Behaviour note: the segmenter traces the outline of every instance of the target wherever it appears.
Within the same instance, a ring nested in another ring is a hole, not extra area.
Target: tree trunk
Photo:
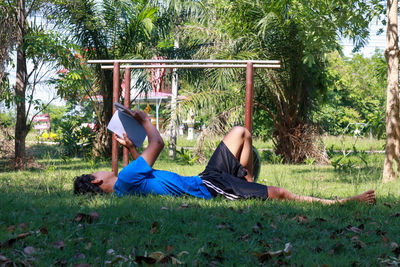
[[[14,164],[15,169],[24,169],[25,161],[25,141],[27,133],[26,116],[25,94],[26,90],[27,80],[27,76],[26,57],[25,50],[23,46],[24,42],[25,30],[26,19],[25,6],[25,0],[17,0],[17,18],[18,22],[17,37],[17,59],[16,82],[15,88],[16,98],[16,107],[17,117],[15,131],[15,166]]]
[[[398,4],[398,0],[387,0],[388,10],[387,39],[387,48],[385,52],[388,68],[387,100],[386,113],[386,152],[383,173],[383,182],[393,181],[396,177],[393,165],[393,160],[397,161],[399,167],[399,136],[400,138],[399,129],[399,101],[398,78],[399,73],[398,68],[398,56],[399,52],[398,43],[398,10],[397,12]]]
[[[103,108],[101,116],[98,123],[99,125],[96,138],[94,142],[93,153],[94,156],[110,157],[111,155],[112,134],[108,131],[106,126],[111,119],[112,115],[113,105],[113,81],[112,72],[108,71],[100,70],[100,87],[102,88],[101,93],[103,97]]]
[[[175,67],[175,69],[173,69],[172,78],[172,87],[171,108],[171,116],[170,129],[169,150],[169,156],[172,160],[176,158],[176,151],[177,129],[177,106],[178,84],[178,71]],[[178,49],[179,47],[179,40],[177,35],[175,35],[174,44],[174,49]]]

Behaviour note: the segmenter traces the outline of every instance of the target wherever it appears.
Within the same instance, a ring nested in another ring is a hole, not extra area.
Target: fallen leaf
[[[35,252],[35,248],[31,246],[26,247],[24,249],[24,253],[28,255],[30,255],[34,253]]]
[[[74,259],[80,260],[78,259],[84,259],[86,256],[82,253],[76,253],[78,254],[74,255]]]
[[[400,255],[400,249],[399,245],[395,242],[392,242],[391,245],[392,252],[397,256],[395,257],[399,257]]]
[[[358,239],[357,240],[353,240],[353,244],[354,248],[360,249],[366,247],[366,244],[362,241]]]
[[[381,236],[381,240],[386,243],[390,242],[390,241],[383,233]]]
[[[80,223],[84,222],[91,223],[99,218],[99,216],[97,212],[90,212],[90,214],[79,213],[74,217],[73,221],[76,222]]]
[[[168,210],[168,207],[164,207],[164,206],[160,209],[163,210]]]
[[[187,255],[190,253],[187,251],[182,251],[176,255],[179,257],[181,257],[183,255]]]
[[[15,227],[16,226],[12,225],[8,227],[7,230],[12,233],[15,231]]]
[[[225,222],[221,222],[223,223],[217,225],[217,229],[223,229],[227,228],[227,226]]]
[[[9,261],[9,259],[3,255],[0,255],[0,263],[4,262]]]
[[[284,252],[283,250],[284,254],[289,255],[291,254],[292,247],[291,243],[286,243],[285,245]]]
[[[355,233],[361,233],[362,231],[362,230],[356,227],[352,226],[348,228],[347,229],[347,230]]]
[[[108,266],[109,264],[109,266],[113,266],[118,262],[119,262],[123,261],[121,262],[124,263],[128,261],[129,260],[125,257],[120,255],[116,255],[113,259],[112,261],[107,261],[104,263]],[[121,267],[121,263],[120,262],[120,265]]]
[[[276,230],[277,228],[277,226],[272,222],[271,221],[270,226]]]
[[[296,215],[291,219],[292,221],[297,220],[297,221],[299,224],[304,223],[308,223],[309,221],[308,217],[304,215]]]
[[[65,248],[65,243],[61,240],[54,242],[53,245],[54,248],[62,250]]]
[[[116,252],[112,249],[108,249],[106,253],[109,255],[111,255],[115,253]]]
[[[284,249],[275,251],[269,251],[264,253],[254,252],[253,253],[258,259],[260,263],[263,263],[268,260],[274,258],[272,257],[283,256],[283,255],[287,256],[291,254],[291,251],[292,247],[290,243],[286,243]]]
[[[44,226],[39,229],[40,233],[44,234],[45,235],[49,234],[48,233],[48,231],[46,227],[47,226]]]
[[[248,242],[249,240],[249,234],[244,234],[246,235],[243,235],[240,239],[243,241]]]
[[[159,261],[164,257],[165,257],[165,254],[164,253],[160,251],[158,251],[151,253],[149,256],[149,257],[154,259],[158,262]]]
[[[150,234],[154,234],[157,230],[158,224],[158,222],[154,222],[151,229],[150,230]]]
[[[8,248],[12,246],[17,240],[22,239],[30,235],[29,231],[28,233],[24,233],[17,235],[17,237],[16,238],[12,238],[0,244],[0,248]]]

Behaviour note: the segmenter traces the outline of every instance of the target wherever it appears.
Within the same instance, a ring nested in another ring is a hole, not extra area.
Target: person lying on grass
[[[164,142],[158,131],[149,119],[144,111],[130,111],[130,115],[138,121],[144,128],[148,137],[148,145],[142,154],[138,153],[135,147],[125,134],[123,139],[117,137],[117,141],[128,149],[134,160],[130,164],[123,168],[116,177],[113,172],[101,171],[76,177],[74,183],[74,194],[97,193],[115,193],[119,196],[128,195],[145,195],[150,194],[179,196],[188,195],[206,199],[210,199],[217,196],[222,196],[230,200],[256,198],[265,200],[272,199],[311,202],[320,202],[324,204],[342,203],[350,201],[357,201],[371,204],[375,202],[374,190],[369,190],[359,195],[337,200],[330,200],[307,196],[298,196],[283,188],[254,183],[252,173],[252,143],[250,131],[240,126],[234,127],[223,139],[215,150],[204,171],[198,175],[192,176],[181,176],[172,172],[153,169],[152,167],[164,147]]]

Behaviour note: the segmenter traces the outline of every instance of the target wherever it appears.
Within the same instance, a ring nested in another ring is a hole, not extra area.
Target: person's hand
[[[124,137],[123,139],[118,137],[116,134],[115,137],[118,142],[119,143],[123,146],[124,146],[129,149],[135,148],[131,140],[128,138],[126,133],[123,133],[123,137]]]
[[[143,125],[144,122],[148,120],[149,120],[148,114],[146,112],[138,110],[139,109],[136,109],[132,111],[131,110],[130,114],[139,124]]]

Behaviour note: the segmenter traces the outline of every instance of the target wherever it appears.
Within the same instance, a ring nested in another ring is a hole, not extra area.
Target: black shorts
[[[245,178],[247,172],[237,159],[222,141],[215,150],[204,171],[198,175],[202,178],[203,182],[213,197],[220,195],[232,200],[241,199],[259,198],[265,200],[268,198],[267,186],[246,181]]]

